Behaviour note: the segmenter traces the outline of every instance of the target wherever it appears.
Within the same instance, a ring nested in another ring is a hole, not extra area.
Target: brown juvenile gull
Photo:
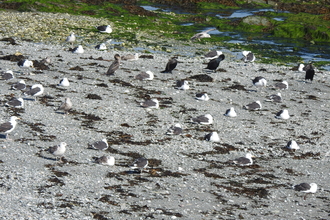
[[[103,165],[113,166],[115,163],[115,158],[113,156],[109,156],[105,155],[101,157],[96,159],[95,162]]]
[[[148,160],[146,158],[142,157],[141,158],[137,158],[133,163],[129,165],[130,169],[137,170],[140,172],[148,166]]]
[[[115,71],[119,68],[120,64],[121,58],[119,54],[115,54],[114,56],[115,60],[113,62],[110,66],[106,74],[107,75],[114,75]]]
[[[129,54],[122,56],[122,58],[120,59],[127,61],[134,61],[139,59],[139,54],[137,53],[133,54],[135,55]]]
[[[207,33],[209,32],[217,29],[213,28],[211,29],[209,29],[196,34],[192,37],[189,39],[193,41],[197,39],[199,40],[203,38],[208,38],[212,37]]]
[[[108,148],[108,144],[106,139],[105,138],[100,141],[97,141],[92,144],[89,145],[90,150],[91,149],[100,150],[106,150]]]
[[[5,105],[9,107],[19,108],[23,108],[24,106],[24,100],[21,98],[12,97]]]
[[[208,125],[213,123],[213,117],[209,114],[205,114],[207,115],[201,115],[191,119],[193,123],[197,123],[205,125]]]
[[[67,144],[64,142],[62,142],[58,145],[56,145],[49,148],[48,151],[50,153],[56,157],[56,161],[57,159],[57,157],[63,156],[66,150],[66,148]]]
[[[237,165],[244,166],[252,165],[253,163],[252,157],[254,157],[251,153],[247,153],[245,157],[240,157],[233,160],[229,160],[228,163],[232,163]]]
[[[63,110],[64,112],[64,114],[69,114],[67,113],[71,110],[72,106],[72,103],[70,99],[71,98],[65,98],[65,101],[61,104],[57,110]]]
[[[42,95],[44,91],[44,87],[40,84],[34,84],[36,85],[32,85],[30,89],[30,90],[25,92],[24,95],[27,95],[34,96],[36,101],[37,97],[38,96]]]
[[[176,124],[172,126],[168,129],[166,134],[169,135],[178,135],[182,133],[183,132],[183,128],[182,130],[181,124],[177,123]]]
[[[135,79],[142,80],[153,80],[154,76],[153,72],[149,71],[145,71],[147,72],[142,72],[135,76]]]
[[[19,118],[15,116],[11,116],[9,121],[4,123],[0,124],[0,133],[5,133],[6,140],[7,138],[8,140],[8,134],[14,130],[17,124],[16,120],[21,118]]]
[[[148,100],[147,100],[143,102],[140,103],[140,104],[142,107],[151,109],[152,108],[159,108],[159,101],[156,99],[150,99]]]
[[[245,109],[250,110],[259,110],[263,107],[262,106],[260,101],[256,101],[254,102],[253,102],[244,106]]]
[[[169,59],[168,64],[167,62],[166,67],[164,71],[161,71],[161,73],[172,73],[172,69],[173,70],[175,69],[177,65],[177,61],[175,57],[171,57],[173,58]]]

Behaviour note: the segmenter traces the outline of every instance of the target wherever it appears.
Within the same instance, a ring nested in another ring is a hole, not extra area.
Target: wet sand
[[[40,60],[46,57],[50,58],[49,70],[28,70],[34,75],[25,75],[15,62],[0,59],[0,71],[13,70],[16,78],[8,81],[1,80],[1,120],[5,121],[14,114],[21,118],[15,130],[9,134],[10,141],[0,139],[0,167],[1,213],[2,219],[204,219],[289,219],[327,219],[329,215],[329,109],[329,71],[318,72],[313,83],[304,83],[304,73],[290,70],[290,67],[267,64],[244,64],[233,54],[228,54],[216,73],[207,73],[202,70],[206,66],[203,58],[178,56],[179,63],[172,74],[161,73],[172,54],[139,54],[152,56],[152,59],[142,58],[136,61],[124,61],[113,77],[104,75],[112,62],[115,54],[125,55],[130,52],[112,50],[105,52],[96,51],[93,47],[86,48],[84,54],[74,54],[68,51],[68,45],[50,45],[21,42],[17,45],[9,45],[5,42],[0,42],[1,57],[19,52],[33,60]],[[35,101],[21,95],[19,91],[10,90],[11,84],[22,79],[30,86],[39,83],[45,87],[45,92]],[[292,191],[291,186],[302,182],[317,183],[319,188],[316,194],[309,195],[304,199],[304,193]],[[62,161],[58,161],[44,150],[61,142],[67,142],[67,150]],[[134,159],[143,156],[149,160],[149,167],[140,174],[130,172],[128,166]],[[248,151],[255,156],[253,165],[246,167],[231,165],[226,161],[245,155]],[[25,107],[21,110],[9,108],[2,105],[12,96],[25,98]],[[191,118],[208,113],[214,117],[214,125],[197,125],[190,122]],[[105,152],[87,149],[89,144],[107,137],[109,147]],[[161,108],[149,110],[142,108],[139,103],[148,98],[158,98]],[[94,163],[94,159],[103,155],[115,156],[115,166],[105,166]],[[155,73],[155,79],[149,82],[135,80],[134,76],[147,69]],[[66,115],[56,109],[67,96],[73,102],[73,109]],[[267,88],[257,90],[252,84],[252,79],[257,76],[264,76],[268,82]],[[183,135],[171,136],[165,134],[168,128],[176,123],[180,123],[184,130]],[[213,143],[203,140],[204,135],[216,130],[220,137],[220,143]],[[261,111],[247,111],[242,106],[257,100],[262,103]],[[185,79],[189,81],[190,89],[185,91],[175,89],[176,80]],[[271,87],[282,79],[288,81],[290,89],[278,91]],[[267,95],[282,93],[283,103],[265,102]],[[288,109],[291,118],[287,120],[274,119],[275,114],[282,109]],[[289,140],[296,140],[301,150],[288,151],[283,148]],[[194,97],[197,92],[207,92],[210,97],[209,101],[197,101]],[[229,107],[234,107],[238,115],[235,119],[222,116]],[[202,82],[192,76],[203,74],[213,78],[213,82]],[[64,76],[70,80],[70,87],[56,86]]]

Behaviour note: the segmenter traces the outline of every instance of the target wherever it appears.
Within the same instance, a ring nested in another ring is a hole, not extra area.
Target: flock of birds
[[[44,87],[40,84],[34,84],[28,90],[23,79],[11,85],[13,90],[22,90],[24,95],[28,95],[34,97],[36,102],[38,96],[42,95],[44,91]],[[225,59],[225,55],[220,51],[213,50],[203,56],[208,60],[206,71],[216,72],[221,62]],[[105,75],[112,76],[120,68],[121,60],[135,60],[139,59],[139,54],[122,56],[115,54],[114,60],[109,67]],[[18,117],[12,116],[9,121],[0,125],[0,133],[4,133],[7,140],[9,141],[8,134],[14,130],[17,124]],[[253,164],[253,154],[247,153],[244,158],[243,156],[227,162],[242,166],[248,166]],[[299,64],[298,71],[305,72],[305,80],[313,81],[315,73],[315,68],[310,63],[306,66]],[[295,190],[314,194],[317,190],[317,185],[314,183],[302,183],[293,187]],[[48,152],[55,156],[56,158],[61,157],[65,154],[67,143],[61,142],[60,144],[49,148]],[[136,170],[140,172],[144,169],[148,167],[148,160],[142,157],[137,159],[129,166],[131,170]],[[191,119],[191,123],[196,123],[204,125],[209,125],[213,123],[213,117],[209,114],[205,114]],[[168,60],[165,69],[160,73],[171,73],[178,66],[177,57],[173,57]],[[6,103],[6,106],[17,108],[24,108],[24,99],[14,97]],[[106,139],[104,139],[89,145],[89,149],[101,150],[105,150],[109,147]],[[95,160],[98,163],[111,166],[115,164],[115,157],[105,155]],[[62,110],[66,115],[72,109],[72,103],[70,98],[65,98],[64,102],[59,106],[57,110]],[[252,80],[252,84],[259,89],[267,87],[267,80],[263,77],[259,76]],[[140,103],[142,107],[151,109],[154,108],[159,108],[159,101],[156,99],[150,99]],[[243,56],[242,61],[246,63],[253,63],[257,57],[250,51],[242,51]],[[178,123],[169,128],[166,134],[171,135],[178,135],[182,134],[183,130],[181,125]],[[154,74],[150,71],[142,72],[134,77],[138,80],[153,80]],[[262,105],[260,101],[255,101],[244,106],[245,109],[255,111],[262,109]],[[192,41],[210,37],[209,32],[216,29],[210,29],[199,33],[190,38]],[[213,142],[220,142],[219,135],[215,132],[211,132],[204,137],[205,140]],[[285,120],[291,118],[287,109],[283,109],[276,114],[275,118]],[[29,60],[22,60],[17,63],[19,67],[24,69],[33,68],[33,62]],[[176,89],[185,90],[189,89],[188,81],[178,79]],[[282,102],[282,97],[280,92],[269,96],[267,101],[274,102]],[[111,33],[112,29],[110,25],[106,25],[96,27],[99,32],[104,33]],[[6,71],[1,74],[2,79],[9,80],[14,78],[13,71]],[[274,85],[275,89],[283,90],[288,89],[288,83],[283,81]],[[203,101],[208,101],[209,97],[207,93],[197,93],[195,99]],[[293,139],[286,144],[288,149],[296,150],[300,147]],[[236,117],[237,115],[234,108],[232,107],[223,114],[228,117]],[[73,33],[67,37],[66,41],[73,44],[76,40],[76,35]],[[63,78],[58,85],[61,86],[70,86],[68,78]],[[84,48],[80,45],[72,50],[73,53],[84,53]],[[95,46],[96,49],[105,50],[106,48],[105,43]],[[50,62],[46,58],[43,62]]]

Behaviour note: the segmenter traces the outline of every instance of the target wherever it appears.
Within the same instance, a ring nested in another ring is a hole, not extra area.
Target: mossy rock
[[[247,16],[249,17],[245,17],[242,21],[242,22],[250,25],[254,25],[269,26],[271,25],[271,23],[268,19],[268,18],[263,17],[259,16]]]

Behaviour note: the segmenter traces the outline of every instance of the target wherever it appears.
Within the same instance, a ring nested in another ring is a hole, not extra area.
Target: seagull
[[[1,76],[3,80],[9,80],[15,78],[13,74],[13,71],[9,70],[7,70],[7,71],[2,73]]]
[[[23,108],[24,106],[24,100],[22,98],[18,98],[14,97],[10,99],[5,105],[9,107],[19,108]]]
[[[253,85],[257,87],[257,88],[260,87],[260,88],[268,86],[267,85],[267,81],[264,77],[258,76],[260,77],[255,77],[252,81]]]
[[[225,55],[223,54],[219,55],[217,58],[210,60],[205,69],[214,70],[212,71],[216,72],[216,70],[220,64],[221,61],[225,59]]]
[[[109,147],[106,139],[105,138],[100,141],[97,141],[92,144],[89,145],[89,148],[92,149],[101,150],[105,150],[109,148],[107,147]]]
[[[103,165],[113,166],[115,163],[115,158],[112,156],[107,156],[105,155],[101,157],[96,159],[95,162]]]
[[[188,81],[184,80],[177,80],[176,84],[176,88],[180,90],[188,90],[189,88]]]
[[[152,99],[148,100],[144,100],[146,101],[140,103],[141,106],[145,108],[151,109],[154,108],[158,109],[159,107],[159,101],[156,99]]]
[[[127,61],[134,61],[139,59],[139,54],[137,53],[133,54],[135,55],[129,54],[122,56],[122,58],[120,59]]]
[[[249,62],[253,62],[255,61],[255,57],[253,53],[250,51],[243,51],[242,53],[244,57],[242,59],[245,63]]]
[[[74,33],[72,33],[66,38],[66,42],[73,44],[75,42],[76,38]]]
[[[49,148],[48,151],[50,153],[56,157],[56,161],[58,156],[59,157],[63,155],[64,155],[64,152],[65,154],[67,144],[65,142],[61,142],[59,145],[55,145],[55,146]]]
[[[25,92],[24,95],[27,95],[34,96],[36,101],[37,97],[38,96],[42,95],[42,94],[44,91],[44,87],[40,84],[34,84],[36,85],[32,85],[30,89],[30,90]]]
[[[16,120],[21,119],[15,116],[11,116],[9,121],[4,123],[0,124],[0,133],[5,133],[6,140],[7,138],[8,140],[8,134],[14,130],[17,124]]]
[[[140,172],[148,166],[148,160],[146,158],[140,157],[142,158],[137,158],[130,166],[129,164],[130,169],[137,170]]]
[[[294,187],[292,188],[296,191],[298,191],[308,193],[316,193],[317,189],[317,184],[315,183],[309,183],[311,184],[305,183],[301,183],[297,185],[292,186]]]
[[[34,62],[29,60],[26,59],[18,61],[17,65],[21,68],[26,69],[31,68],[29,67],[34,68],[33,63]],[[26,72],[25,74],[27,74]]]
[[[209,32],[217,29],[213,28],[211,29],[209,29],[196,34],[192,37],[189,39],[193,41],[197,39],[199,40],[203,38],[208,38],[212,37],[207,33]]]
[[[175,69],[177,65],[177,61],[175,57],[172,57],[174,58],[169,59],[168,64],[167,62],[166,67],[164,71],[161,71],[161,73],[172,73],[172,69],[173,70]]]
[[[80,54],[84,53],[84,49],[83,49],[82,45],[79,45],[73,49],[72,52],[73,53]]]
[[[142,80],[153,80],[154,78],[154,73],[150,71],[145,71],[147,72],[142,72],[135,76],[135,79]]]
[[[231,117],[236,117],[237,115],[237,114],[233,107],[229,108],[231,109],[227,109],[224,115],[224,116]]]
[[[16,90],[25,90],[26,89],[26,85],[24,80],[20,80],[20,81],[13,84],[12,83],[11,89]]]
[[[303,64],[299,64],[298,67],[298,71],[300,72],[304,72],[305,65]]]
[[[292,140],[291,140],[287,143],[286,148],[292,150],[296,150],[300,149],[300,148],[296,141]]]
[[[274,87],[277,89],[283,90],[288,89],[288,85],[287,81],[281,81],[283,82],[275,83]]]
[[[285,120],[290,118],[290,116],[288,112],[289,111],[285,109],[280,111],[275,115],[275,118],[280,119],[284,119]]]
[[[207,115],[201,115],[191,119],[193,123],[197,123],[205,125],[209,125],[213,123],[213,117],[209,114],[205,114]]]
[[[176,124],[172,126],[168,129],[166,134],[169,135],[178,135],[182,133],[183,132],[183,128],[182,130],[181,124],[177,123]]]
[[[115,71],[119,68],[120,64],[121,58],[119,54],[115,54],[114,56],[115,60],[113,62],[110,66],[106,74],[107,75],[114,75]]]
[[[209,97],[207,93],[197,93],[195,96],[196,99],[199,100],[204,101],[208,101],[209,99]]]
[[[260,101],[256,101],[254,102],[253,102],[244,106],[245,109],[250,110],[259,110],[263,107],[262,106]]]
[[[68,87],[70,84],[67,78],[62,78],[64,79],[61,79],[58,85],[59,86],[61,86]]]
[[[106,43],[102,43],[100,44],[95,46],[95,49],[100,50],[107,50],[107,48],[105,44]]]
[[[252,157],[254,157],[251,153],[247,153],[245,157],[240,157],[233,160],[230,160],[227,162],[232,163],[233,163],[237,165],[244,166],[252,165],[253,163]]]
[[[280,103],[282,102],[282,98],[281,93],[276,93],[278,94],[273,94],[267,97],[268,99],[265,101],[272,102]]]
[[[67,113],[71,110],[72,106],[72,103],[70,99],[71,98],[65,98],[65,101],[59,106],[57,110],[63,110],[64,112],[64,114],[69,114]]]
[[[204,58],[207,59],[211,60],[214,59],[223,54],[222,51],[218,51],[215,50],[211,51],[204,55]]]
[[[112,33],[112,29],[110,25],[103,25],[101,26],[97,26],[96,29],[101,33]]]
[[[217,132],[212,132],[210,133],[206,135],[205,134],[204,140],[206,140],[212,142],[220,142],[220,138]]]

